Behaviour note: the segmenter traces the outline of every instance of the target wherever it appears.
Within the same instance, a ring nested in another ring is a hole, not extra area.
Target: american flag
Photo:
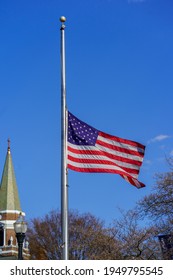
[[[67,153],[68,157],[67,161],[69,169],[80,172],[108,173],[113,173],[121,175],[124,179],[130,183],[138,188],[143,188],[145,185],[137,180],[141,164],[144,156],[145,146],[139,143],[114,136],[112,136],[96,129],[82,121],[69,112],[68,113],[68,136]]]

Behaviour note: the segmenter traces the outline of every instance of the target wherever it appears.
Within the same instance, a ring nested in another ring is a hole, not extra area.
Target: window
[[[0,246],[3,246],[4,244],[4,227],[3,223],[0,223]]]

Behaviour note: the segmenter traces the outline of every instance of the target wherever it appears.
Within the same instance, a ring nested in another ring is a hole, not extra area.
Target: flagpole
[[[68,260],[68,193],[67,172],[67,120],[66,99],[66,89],[65,68],[65,27],[64,23],[67,19],[63,16],[61,16],[60,20],[62,24],[60,29],[61,31],[61,223],[62,245],[62,259],[64,260]]]

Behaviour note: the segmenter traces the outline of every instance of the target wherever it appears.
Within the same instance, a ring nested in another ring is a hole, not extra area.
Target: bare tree
[[[60,249],[62,244],[61,239],[60,224],[61,222],[59,213],[56,212],[56,211],[52,211],[48,214],[44,216],[46,217],[40,218],[34,218],[31,222],[29,226],[27,234],[28,236],[30,247],[31,258],[34,259],[42,260],[47,259],[53,260],[54,259],[61,259],[61,251]]]
[[[143,260],[160,259],[161,253],[159,243],[157,238],[158,230],[153,226],[143,227],[145,226],[139,226],[139,218],[138,213],[134,210],[130,210],[130,211],[122,213],[122,218],[114,222],[114,229],[115,239],[119,241],[120,247],[120,251],[122,255],[122,259]]]
[[[69,245],[70,243],[69,250],[70,259],[75,259],[79,260],[88,259],[120,259],[121,257],[119,252],[118,243],[115,239],[110,229],[104,228],[103,222],[96,218],[92,215],[88,213],[87,214],[79,215],[78,212],[70,212],[69,217]],[[31,255],[33,259],[61,259],[62,247],[63,245],[61,239],[60,225],[61,225],[60,213],[56,211],[52,211],[43,218],[42,219],[36,218],[32,220],[29,228],[28,235],[30,246]]]
[[[138,204],[138,212],[141,213],[141,216],[146,217],[146,216],[150,218],[154,221],[155,225],[160,228],[161,232],[173,232],[173,170],[173,162],[172,158],[168,160],[168,162],[170,167],[170,171],[165,173],[156,174],[156,182],[154,187],[153,188],[153,193],[144,197]]]

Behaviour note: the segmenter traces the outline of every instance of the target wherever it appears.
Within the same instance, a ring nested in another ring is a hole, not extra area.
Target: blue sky
[[[169,0],[62,0],[15,0],[0,0],[0,35],[1,41],[0,62],[0,92],[1,96],[0,117],[1,128],[0,133],[0,168],[3,170],[7,146],[7,138],[10,137],[12,155],[22,208],[28,219],[42,216],[51,210],[60,207],[60,65],[60,24],[59,19],[61,15],[66,16],[66,74],[67,102],[69,110],[79,118],[98,129],[113,135],[140,142],[146,146],[146,153],[139,177],[139,180],[146,184],[146,188],[139,190],[130,185],[119,176],[110,174],[86,174],[69,171],[69,209],[76,209],[82,213],[89,212],[104,220],[108,224],[120,216],[119,208],[127,210],[133,207],[137,201],[152,191],[155,173],[169,170],[165,158],[173,155],[173,131],[171,123],[172,119],[173,87],[172,79],[173,67],[173,2]]]

